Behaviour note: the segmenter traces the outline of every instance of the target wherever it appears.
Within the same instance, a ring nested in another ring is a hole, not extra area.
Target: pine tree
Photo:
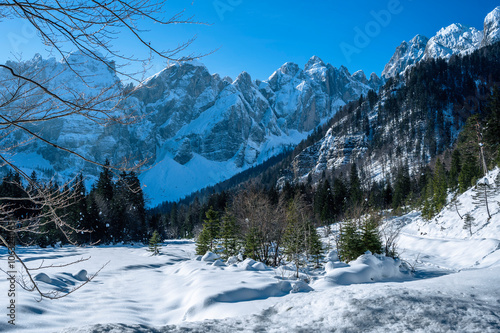
[[[461,168],[458,179],[459,187],[459,193],[463,193],[473,185],[480,174],[480,170],[478,166],[478,160],[471,155],[468,155],[465,160]]]
[[[467,212],[464,216],[464,222],[463,229],[467,230],[469,231],[469,235],[472,236],[472,228],[474,225],[474,220],[475,220],[473,216],[468,213]]]
[[[158,255],[160,252],[161,245],[160,247],[161,240],[160,235],[156,229],[153,233],[153,234],[149,241],[149,246],[148,251],[153,253],[151,254],[153,255]]]
[[[211,250],[210,246],[212,241],[210,237],[209,232],[207,228],[203,228],[198,237],[196,241],[196,254],[199,255],[204,255],[206,252]]]
[[[113,195],[113,177],[112,173],[110,169],[110,160],[106,159],[104,166],[99,176],[96,187],[96,193],[102,196],[106,202],[111,202]]]
[[[220,231],[220,220],[217,212],[213,210],[213,207],[210,207],[206,214],[206,218],[203,223],[203,229],[200,234],[197,241],[197,254],[203,254],[207,251],[214,251],[216,244],[216,240],[219,235]]]
[[[346,208],[348,192],[347,188],[344,181],[341,177],[340,177],[333,179],[333,190],[334,212],[334,216],[339,216],[343,214]]]
[[[433,208],[435,212],[439,212],[446,205],[447,193],[447,186],[446,175],[444,166],[438,158],[436,165],[433,180]]]
[[[423,198],[422,216],[429,221],[436,213],[433,201],[433,185],[432,181],[431,181],[427,183],[424,193]]]
[[[494,149],[500,144],[500,91],[496,85],[489,100],[488,108],[489,114],[486,124],[484,135],[485,142]]]
[[[349,189],[349,196],[352,207],[354,207],[360,203],[361,202],[363,193],[362,192],[356,164],[354,162],[351,167]]]
[[[407,165],[405,165],[398,168],[392,200],[392,205],[394,209],[399,207],[404,204],[406,198],[410,192],[411,188],[410,187],[411,182],[409,174],[409,169]]]
[[[356,259],[359,255],[363,254],[363,246],[360,233],[358,232],[358,228],[357,224],[354,220],[350,220],[345,222],[341,225],[338,242],[338,254],[341,260],[348,262]]]
[[[261,236],[257,227],[251,227],[247,232],[245,236],[244,251],[244,256],[252,259],[261,261],[260,255],[259,252]]]
[[[139,180],[134,172],[127,173],[122,173],[120,181],[117,182],[117,189],[119,200],[117,200],[115,205],[121,213],[123,220],[122,226],[124,234],[124,240],[131,241],[143,241],[146,233],[146,216],[144,196]]]
[[[300,219],[295,200],[290,203],[287,212],[287,226],[284,233],[283,240],[284,253],[288,256],[289,260],[294,262],[296,269],[296,277],[299,278],[299,269],[302,264],[302,256],[307,249],[306,230],[304,223]]]
[[[458,149],[455,149],[452,154],[451,164],[449,178],[450,187],[453,189],[456,189],[459,183],[459,175],[461,171],[461,155]]]
[[[113,202],[114,188],[113,176],[110,170],[110,163],[107,159],[100,174],[94,191],[93,192],[94,201],[98,212],[100,225],[99,226],[99,240],[106,243],[116,241],[115,236],[121,235],[120,226],[115,223],[117,220],[115,215],[118,212]],[[121,219],[119,219],[120,223]]]
[[[316,263],[316,267],[319,267],[319,263],[323,253],[323,246],[319,235],[316,229],[311,222],[308,222],[306,226],[307,236],[307,251],[308,253]]]
[[[373,253],[382,253],[382,242],[378,230],[378,221],[372,215],[368,220],[364,222],[362,228],[361,237],[364,249],[365,252],[367,250]]]
[[[72,198],[70,202],[70,206],[66,210],[66,217],[68,224],[76,229],[85,230],[74,238],[79,242],[86,242],[91,228],[90,222],[87,217],[87,207],[86,192],[85,188],[83,175],[79,174],[72,185]]]
[[[488,217],[488,219],[491,219],[491,215],[489,209],[489,205],[488,198],[492,196],[494,194],[494,190],[492,186],[488,183],[488,179],[486,177],[479,181],[476,186],[474,193],[472,197],[473,198],[473,202],[479,207],[484,205],[486,209]]]
[[[238,237],[237,232],[236,218],[230,213],[226,211],[222,219],[221,232],[221,236],[222,242],[224,249],[223,253],[226,258],[237,255],[239,251]]]

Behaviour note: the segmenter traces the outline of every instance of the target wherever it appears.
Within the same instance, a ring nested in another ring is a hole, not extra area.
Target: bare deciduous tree
[[[190,17],[185,19],[184,12],[177,13],[168,18],[158,16],[166,11],[166,0],[131,0],[89,1],[83,0],[63,1],[7,0],[0,3],[0,20],[21,19],[34,29],[49,51],[63,58],[56,68],[38,67],[29,62],[11,61],[0,65],[0,167],[7,167],[21,175],[22,179],[12,184],[24,192],[23,198],[0,197],[0,244],[7,247],[21,264],[22,276],[17,282],[25,289],[36,292],[41,298],[53,299],[63,297],[81,287],[81,285],[66,293],[48,292],[41,290],[34,278],[33,273],[52,266],[29,267],[15,252],[14,239],[22,233],[39,233],[48,224],[57,229],[73,244],[72,234],[90,231],[75,228],[67,223],[61,213],[72,201],[71,181],[64,185],[62,191],[54,191],[33,181],[11,158],[23,145],[36,141],[67,153],[86,162],[111,169],[115,172],[135,170],[141,167],[145,161],[131,165],[126,161],[120,165],[104,165],[70,147],[66,147],[52,141],[39,132],[41,124],[56,120],[70,118],[74,121],[87,121],[104,126],[112,124],[129,124],[140,119],[138,115],[125,111],[127,98],[140,84],[153,57],[166,61],[190,61],[205,55],[186,53],[194,39],[187,40],[173,48],[164,50],[157,48],[145,39],[141,24],[150,22],[165,26],[177,24],[201,24]],[[133,38],[149,55],[145,59],[122,53],[113,46],[112,41],[122,35]],[[137,83],[136,87],[124,87],[119,79],[108,82],[99,81],[98,76],[102,71],[110,71]],[[25,209],[24,204],[14,205],[15,201],[30,202],[29,206],[37,207],[37,214],[15,214],[20,209]],[[89,74],[81,69],[86,62],[98,64],[94,74]],[[131,63],[143,64],[144,71],[132,72],[127,69]],[[91,275],[84,284],[93,279],[96,275]],[[68,76],[72,82],[68,84]]]
[[[286,224],[286,214],[285,216],[286,205],[281,201],[276,205],[272,205],[266,194],[261,190],[251,187],[239,192],[235,197],[232,204],[231,210],[236,218],[239,226],[241,227],[243,234],[247,234],[251,230],[257,230],[259,247],[255,259],[265,263],[265,264],[277,266],[280,262],[281,256],[279,249]]]

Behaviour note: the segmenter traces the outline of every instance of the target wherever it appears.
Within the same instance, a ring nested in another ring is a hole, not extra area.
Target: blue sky
[[[368,76],[372,72],[380,73],[398,45],[404,40],[408,40],[419,34],[431,37],[441,28],[452,23],[461,23],[482,30],[484,17],[500,3],[487,0],[476,1],[372,0],[346,1],[330,0],[171,0],[167,2],[165,17],[185,8],[187,15],[194,15],[197,20],[206,22],[212,25],[182,25],[170,26],[148,25],[143,27],[150,30],[144,36],[159,49],[171,48],[196,34],[198,38],[189,50],[195,53],[206,53],[216,49],[215,53],[202,59],[211,72],[234,78],[242,71],[246,71],[255,79],[266,79],[286,61],[297,62],[302,67],[313,54],[336,67],[346,66],[352,73],[362,68]],[[0,61],[3,62],[14,54],[22,53],[24,59],[32,57],[35,52],[47,54],[31,32],[22,22],[6,21],[0,23],[0,46]],[[113,45],[125,53],[141,55],[137,44],[131,43],[129,37],[119,36]],[[160,71],[165,64],[158,61],[154,63],[152,71]],[[359,31],[370,33],[364,38],[359,38]]]

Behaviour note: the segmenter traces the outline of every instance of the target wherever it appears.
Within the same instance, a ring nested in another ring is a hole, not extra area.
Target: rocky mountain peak
[[[393,77],[404,71],[407,67],[413,65],[417,63],[423,58],[425,50],[427,44],[429,39],[422,35],[417,35],[408,42],[404,41],[397,47],[395,52],[388,63],[386,65],[382,73],[382,77],[387,78]]]
[[[443,28],[437,32],[437,34],[428,41],[425,51],[424,59],[431,58],[440,58],[449,59],[454,54],[467,54],[475,50],[480,47],[483,36],[483,32],[473,27],[468,27],[461,24],[456,24],[454,23],[447,27]]]
[[[297,74],[300,70],[299,66],[295,63],[291,62],[287,62],[281,66],[279,70],[282,73],[286,75],[293,76],[297,75]]]
[[[352,76],[353,78],[360,82],[367,85],[368,81],[365,74],[363,70],[359,70],[352,74]]]
[[[314,55],[314,56],[311,57],[305,66],[305,70],[309,70],[315,67],[326,67],[325,63],[318,57]]]

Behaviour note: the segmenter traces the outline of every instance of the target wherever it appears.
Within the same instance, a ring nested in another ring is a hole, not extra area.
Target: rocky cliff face
[[[204,65],[197,63],[173,64],[147,80],[117,110],[117,115],[131,112],[141,116],[141,120],[133,125],[103,127],[91,120],[76,116],[63,118],[45,123],[36,130],[50,141],[71,149],[86,157],[101,162],[107,157],[116,163],[125,158],[133,161],[150,158],[149,169],[141,176],[153,204],[168,200],[175,200],[194,191],[226,179],[283,151],[285,147],[296,144],[306,137],[314,128],[332,116],[339,107],[367,92],[380,86],[380,80],[374,73],[368,81],[362,71],[351,75],[346,68],[337,69],[313,56],[302,70],[297,64],[286,63],[266,81],[253,81],[249,73],[243,72],[234,81],[209,72]],[[47,173],[57,172],[67,177],[81,171],[88,175],[96,175],[100,170],[76,157],[39,143],[32,143],[23,147],[17,161],[26,169]],[[78,55],[72,55],[71,63],[80,65],[80,72],[93,78],[97,87],[109,85],[114,93],[120,92],[122,86],[115,73],[83,59]],[[73,89],[82,93],[91,93],[91,87],[79,86],[77,78],[69,72],[54,80],[54,88],[62,81],[69,92]],[[52,59],[44,60],[38,57],[22,65],[42,68],[50,73],[63,70],[63,64]]]
[[[484,23],[484,37],[481,43],[481,46],[485,46],[490,45],[499,41],[500,41],[500,5],[491,12],[486,16]]]

